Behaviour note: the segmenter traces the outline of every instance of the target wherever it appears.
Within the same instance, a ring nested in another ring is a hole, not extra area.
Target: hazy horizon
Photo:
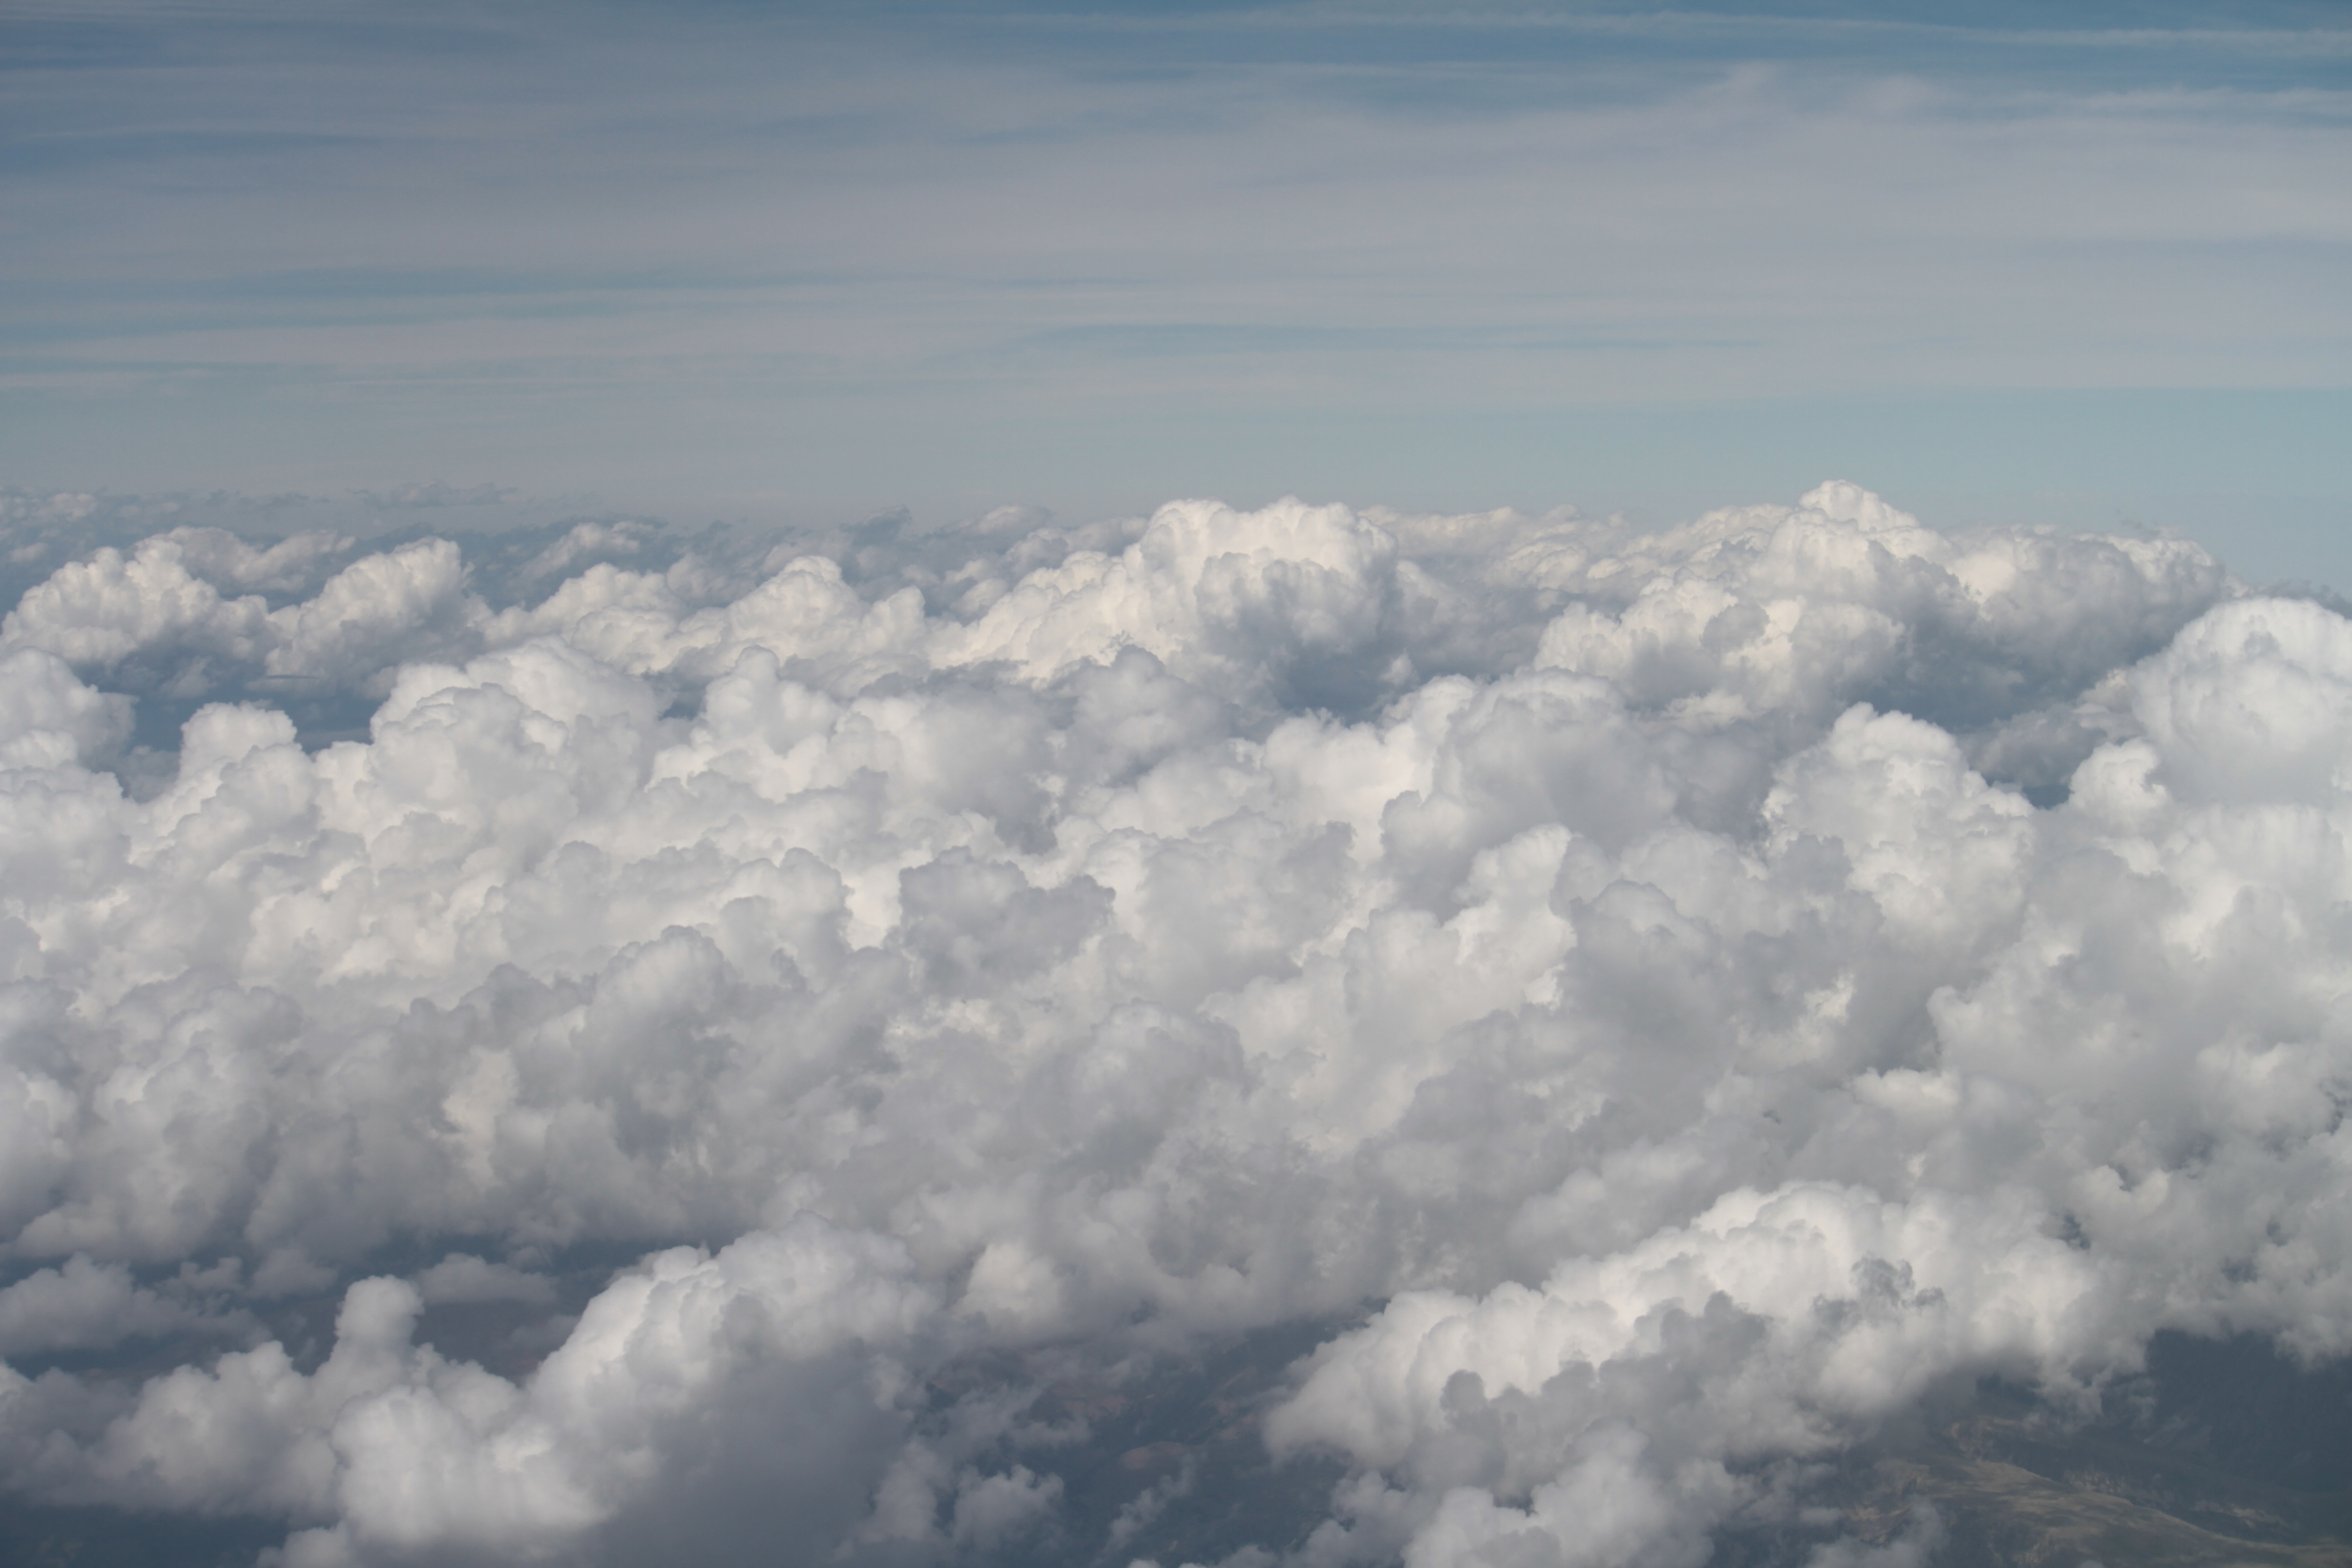
[[[2271,2],[2213,17],[2197,7],[1701,6],[1112,5],[107,5],[23,4],[12,7],[0,412],[0,480],[31,491],[383,493],[438,480],[666,518],[836,525],[903,508],[930,526],[1025,505],[1076,524],[1202,496],[1252,508],[1283,496],[1426,510],[1630,509],[1657,525],[1848,476],[1948,524],[2185,531],[2260,579],[2352,583],[2345,252],[2352,235],[2345,89],[2352,37],[2331,5]]]

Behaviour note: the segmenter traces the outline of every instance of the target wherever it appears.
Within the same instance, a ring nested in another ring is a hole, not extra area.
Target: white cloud
[[[109,547],[86,561],[69,563],[25,595],[0,626],[0,636],[12,647],[43,648],[78,664],[108,666],[142,650],[163,648],[241,661],[255,658],[265,639],[266,606],[257,595],[226,600],[212,584],[188,570],[179,542],[165,535],[150,539],[129,555]]]
[[[1947,1383],[1998,1373],[2086,1409],[2162,1328],[2263,1332],[2312,1355],[2352,1349],[2341,1109],[2352,1085],[2342,941],[2352,630],[2315,604],[2247,597],[2190,545],[2014,534],[1948,538],[1847,485],[1788,506],[1732,509],[1654,538],[1569,516],[1441,519],[1183,501],[1102,536],[862,542],[855,565],[783,552],[730,588],[711,560],[584,568],[530,604],[491,611],[456,542],[265,553],[183,531],[65,567],[17,606],[0,698],[0,1211],[7,1224],[0,1355],[162,1344],[170,1371],[0,1374],[0,1445],[21,1498],[281,1521],[287,1563],[640,1559],[659,1540],[726,1562],[793,1523],[800,1559],[896,1563],[1121,1546],[1205,1493],[1207,1472],[1156,1472],[1075,1540],[1122,1388],[1223,1334],[1316,1329],[1265,1436],[1348,1467],[1300,1560],[1703,1562],[1714,1537]],[[198,710],[164,788],[139,799],[103,771],[128,720],[109,672],[203,658],[225,689],[299,665],[375,702],[368,734],[307,751],[289,716],[250,700]],[[1927,1515],[1877,1547],[1818,1531],[1819,1563],[1918,1562],[1942,1529]],[[324,1361],[260,1319],[341,1289],[342,1315]],[[214,585],[309,586],[275,609]]]
[[[12,769],[98,762],[123,740],[131,728],[131,703],[124,697],[96,692],[75,679],[65,662],[44,650],[20,649],[0,657],[0,755]]]

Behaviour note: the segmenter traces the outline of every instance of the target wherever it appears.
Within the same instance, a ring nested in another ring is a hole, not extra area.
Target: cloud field
[[[872,524],[820,552],[613,521],[511,537],[275,540],[115,515],[115,544],[69,560],[60,542],[105,520],[87,498],[0,500],[23,591],[0,630],[0,1475],[16,1504],[259,1522],[277,1563],[1160,1562],[1253,1567],[1699,1564],[1730,1534],[1765,1530],[1811,1568],[1927,1562],[1935,1518],[1865,1543],[1821,1491],[1841,1453],[1990,1375],[2087,1415],[2165,1330],[2259,1333],[2309,1359],[2352,1351],[2351,965],[2352,626],[2317,602],[2252,595],[2189,542],[2016,531],[1948,537],[1850,483],[1648,535],[1572,514],[1438,516],[1174,501],[1146,519],[1063,531],[1008,513],[959,535]],[[1191,1399],[1245,1474],[1132,1418],[1222,1355],[1261,1375]]]

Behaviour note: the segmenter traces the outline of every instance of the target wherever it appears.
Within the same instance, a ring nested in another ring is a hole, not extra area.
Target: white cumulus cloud
[[[644,524],[575,524],[483,565],[467,542],[165,531],[57,567],[0,627],[0,1455],[16,1502],[272,1521],[282,1563],[1086,1561],[1123,1552],[1233,1483],[1120,1425],[1194,1355],[1279,1343],[1256,1394],[1202,1396],[1291,1509],[1236,1563],[1699,1563],[1742,1521],[1801,1525],[1799,1562],[1924,1563],[1946,1535],[1934,1509],[1867,1542],[1809,1500],[1824,1466],[1932,1397],[1992,1374],[2088,1412],[2165,1330],[2263,1334],[2309,1357],[2352,1352],[2352,1016],[2340,910],[2352,894],[2352,626],[2316,603],[2252,597],[2182,542],[1940,532],[1849,483],[1647,535],[1573,515],[1444,517],[1181,500],[1129,526],[874,535],[830,553],[672,549]],[[192,706],[163,776],[116,774],[136,700]],[[363,705],[366,730],[305,731],[292,678]]]

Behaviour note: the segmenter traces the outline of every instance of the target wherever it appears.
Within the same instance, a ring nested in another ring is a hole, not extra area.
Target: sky
[[[2014,523],[2189,531],[2250,576],[2352,584],[2346,269],[2352,233],[2351,33],[2336,5],[1277,5],[10,4],[1,47],[0,475],[23,489],[342,498],[432,483],[495,487],[549,510],[836,524],[901,509],[930,527],[1026,505],[1069,521],[1140,513],[1178,495],[1444,509],[1578,507],[1663,523],[1850,476],[1951,527]]]
[[[1995,1546],[2068,1562],[2343,1551],[2352,1348],[2352,561],[2346,549],[2347,33],[2337,7],[1590,7],[0,4],[0,1568],[1979,1568]]]

